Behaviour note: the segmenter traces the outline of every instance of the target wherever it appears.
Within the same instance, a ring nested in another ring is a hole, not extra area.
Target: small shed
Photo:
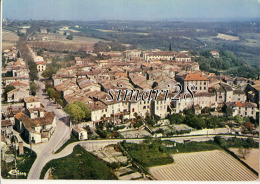
[[[79,139],[77,140],[84,140],[88,139],[88,134],[86,130],[80,127],[76,126],[74,126],[73,129],[73,131],[72,131],[74,135]]]

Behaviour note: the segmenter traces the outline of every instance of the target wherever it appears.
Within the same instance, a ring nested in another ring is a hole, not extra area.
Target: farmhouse
[[[212,51],[209,53],[213,56],[211,57],[218,58],[219,58],[220,55],[218,51]]]

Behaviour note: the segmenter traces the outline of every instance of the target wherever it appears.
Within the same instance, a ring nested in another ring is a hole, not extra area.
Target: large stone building
[[[181,84],[183,89],[182,88],[182,92],[186,92],[188,91],[187,89],[188,85],[190,90],[191,90],[191,86],[194,85],[195,89],[193,89],[193,91],[198,92],[208,92],[209,79],[201,73],[189,73],[179,76],[177,74],[176,79],[177,81],[178,79]]]

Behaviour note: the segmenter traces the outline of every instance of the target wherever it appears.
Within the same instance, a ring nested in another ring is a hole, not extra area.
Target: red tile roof
[[[200,73],[190,73],[186,75],[185,80],[186,81],[204,81],[209,80],[207,78]]]
[[[243,107],[243,104],[240,102],[236,102],[237,106],[239,107]]]
[[[29,86],[29,84],[27,84],[24,82],[18,81],[16,81],[12,83],[9,85],[14,86]]]
[[[35,63],[38,65],[43,64],[41,65],[46,65],[46,61],[39,61]]]

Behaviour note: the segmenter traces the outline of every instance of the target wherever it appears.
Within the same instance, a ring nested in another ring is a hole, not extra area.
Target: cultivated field
[[[174,155],[175,163],[162,166],[152,167],[150,169],[150,173],[158,180],[196,181],[250,181],[257,180],[258,176],[256,175],[234,158],[230,155],[224,151],[214,150],[215,151],[198,152],[192,153],[178,154]]]
[[[218,33],[217,37],[215,38],[223,39],[224,40],[237,41],[239,40],[239,37],[225,34]]]
[[[73,40],[69,40],[65,38],[68,37],[63,35],[57,34],[38,34],[34,37],[36,37],[37,41],[31,41],[29,42],[32,47],[35,48],[44,49],[44,48],[52,50],[61,51],[67,50],[68,51],[78,51],[79,49],[83,49],[92,50],[95,43],[96,43],[104,40],[89,37],[75,36],[73,36]],[[41,41],[41,38],[44,36],[48,37],[48,41]]]
[[[247,159],[240,158],[245,162],[256,171],[259,172],[259,149],[251,149],[249,154],[244,157]],[[230,150],[232,151],[239,156],[241,155],[238,152],[239,149],[237,148],[231,148]]]
[[[17,34],[6,30],[3,30],[2,35],[2,50],[9,49],[10,49],[10,47],[14,46],[18,40],[19,38]]]

